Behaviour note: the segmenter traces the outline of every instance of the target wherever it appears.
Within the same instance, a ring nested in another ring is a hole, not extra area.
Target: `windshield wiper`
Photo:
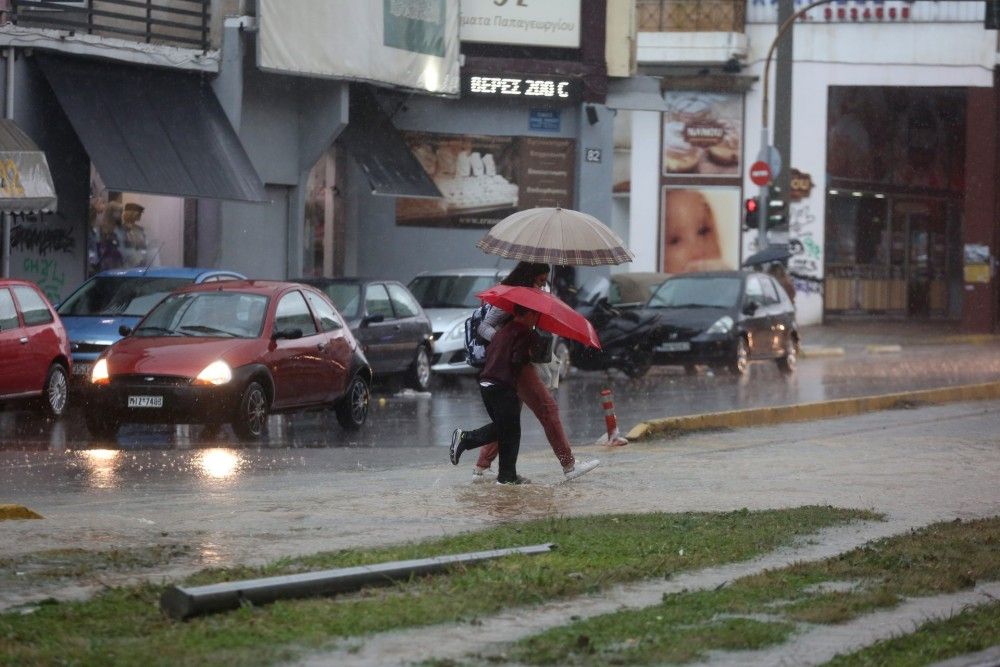
[[[237,334],[226,330],[204,325],[185,325],[179,328],[182,330],[193,331],[202,333],[215,334],[220,334],[232,337],[237,337]]]
[[[134,333],[157,332],[163,333],[169,335],[180,335],[179,332],[164,327],[149,325],[141,327],[135,330]]]

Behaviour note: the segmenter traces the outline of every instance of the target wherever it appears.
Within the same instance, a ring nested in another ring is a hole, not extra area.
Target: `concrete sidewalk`
[[[840,319],[828,321],[821,325],[814,325],[799,327],[805,357],[822,350],[839,349],[840,353],[863,352],[872,347],[882,348],[894,346],[904,347],[922,345],[973,344],[1000,344],[1000,335],[987,333],[973,334],[961,332],[961,323],[946,321],[867,319],[861,320]]]

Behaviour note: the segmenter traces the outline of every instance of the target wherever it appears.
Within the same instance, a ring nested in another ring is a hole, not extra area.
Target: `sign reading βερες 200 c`
[[[576,103],[580,97],[580,81],[576,79],[527,75],[500,76],[474,75],[462,75],[462,95],[481,96],[499,98],[523,98],[568,103]]]

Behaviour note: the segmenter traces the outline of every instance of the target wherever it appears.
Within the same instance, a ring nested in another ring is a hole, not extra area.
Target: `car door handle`
[[[22,344],[27,344],[29,340],[28,337],[23,337],[19,339],[19,342]]]
[[[325,343],[318,343],[317,346],[317,350],[322,351],[327,347],[327,344]]]

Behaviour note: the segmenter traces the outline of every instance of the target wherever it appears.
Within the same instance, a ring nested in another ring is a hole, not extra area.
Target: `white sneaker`
[[[473,481],[483,481],[487,472],[492,473],[491,467],[482,468],[478,466],[474,466],[472,474],[473,476]]]
[[[596,459],[580,463],[575,463],[567,469],[564,468],[564,475],[566,480],[574,479],[592,470],[600,465],[600,461]]]

